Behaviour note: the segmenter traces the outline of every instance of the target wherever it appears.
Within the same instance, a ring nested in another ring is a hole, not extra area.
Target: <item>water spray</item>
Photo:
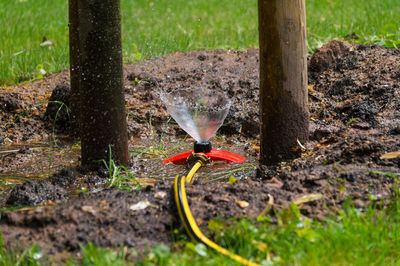
[[[165,104],[168,111],[181,128],[196,140],[194,144],[193,150],[180,153],[164,160],[164,164],[171,162],[175,164],[182,165],[187,164],[187,159],[194,153],[203,153],[212,161],[222,161],[234,163],[243,163],[247,158],[231,152],[221,150],[213,149],[210,140],[223,123],[228,113],[231,103],[224,92],[220,91],[203,88],[184,88],[161,94],[161,99]]]

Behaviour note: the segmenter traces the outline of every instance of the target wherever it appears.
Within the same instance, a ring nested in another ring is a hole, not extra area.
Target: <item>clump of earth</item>
[[[310,116],[309,141],[298,145],[302,150],[301,157],[272,166],[253,167],[251,171],[234,173],[237,182],[228,182],[226,178],[215,182],[200,181],[188,188],[191,209],[199,225],[205,228],[210,220],[218,217],[223,219],[248,217],[255,218],[260,215],[269,215],[274,222],[275,213],[293,203],[298,204],[302,214],[313,218],[322,219],[348,202],[361,209],[375,203],[389,202],[395,180],[389,173],[400,173],[400,51],[374,45],[350,44],[335,40],[323,46],[308,58],[309,80],[308,92]],[[143,188],[131,191],[121,191],[105,187],[106,171],[90,172],[79,167],[79,149],[71,158],[65,150],[53,161],[50,177],[31,180],[26,165],[39,164],[36,153],[49,148],[38,145],[57,139],[59,143],[72,147],[78,140],[73,137],[67,109],[63,109],[55,103],[39,104],[51,100],[69,103],[69,71],[65,70],[40,80],[18,86],[0,88],[0,174],[3,186],[0,203],[3,207],[27,206],[21,209],[1,211],[0,228],[5,246],[10,247],[38,244],[52,257],[79,253],[79,244],[91,242],[103,247],[117,247],[123,245],[141,250],[159,243],[169,244],[173,239],[173,228],[181,228],[173,200],[172,190],[173,176],[143,180]],[[218,145],[237,152],[255,162],[259,152],[259,75],[259,54],[257,49],[243,50],[219,50],[176,53],[130,65],[124,66],[124,84],[130,149],[143,142],[161,139],[167,143],[183,139],[185,134],[170,118],[158,95],[158,91],[184,87],[206,87],[224,91],[231,97],[233,102],[224,124],[219,131]],[[147,173],[153,163],[149,160],[133,161],[130,167],[135,174]],[[7,182],[15,181],[15,169],[21,169],[20,184],[7,187]],[[147,207],[142,209],[131,208],[144,201]],[[81,187],[87,188],[92,193],[74,192]],[[186,171],[183,166],[176,171]]]

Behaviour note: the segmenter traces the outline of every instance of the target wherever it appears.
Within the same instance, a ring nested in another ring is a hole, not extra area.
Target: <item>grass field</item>
[[[258,46],[257,0],[176,0],[172,1],[162,0],[121,0],[124,62],[129,63],[178,51],[221,48],[242,49]],[[13,84],[40,78],[46,73],[52,73],[68,67],[68,0],[8,0],[0,2],[0,73],[0,85]],[[397,0],[373,0],[363,1],[341,0],[307,0],[307,27],[309,47],[310,52],[322,44],[334,38],[343,39],[353,33],[351,41],[373,43],[394,47],[400,46],[400,6]],[[44,38],[51,42],[44,43]]]

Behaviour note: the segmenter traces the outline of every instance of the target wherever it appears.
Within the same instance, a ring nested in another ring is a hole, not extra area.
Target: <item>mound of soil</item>
[[[309,97],[310,121],[309,142],[302,144],[302,157],[271,167],[262,167],[232,184],[226,182],[200,183],[188,187],[191,208],[199,225],[204,227],[212,218],[251,217],[270,215],[274,220],[274,212],[296,201],[304,215],[321,218],[350,198],[356,207],[363,208],[373,201],[390,198],[392,186],[397,181],[381,172],[400,172],[400,156],[386,154],[400,150],[400,51],[372,45],[352,45],[338,41],[333,41],[320,48],[309,59]],[[5,202],[6,206],[43,204],[41,206],[1,212],[0,226],[6,246],[38,244],[54,257],[63,252],[78,252],[80,243],[92,242],[105,247],[125,245],[141,249],[160,243],[170,243],[173,238],[173,228],[180,227],[172,195],[172,181],[167,179],[133,192],[125,192],[108,189],[88,194],[80,193],[78,197],[72,197],[67,193],[77,180],[93,187],[101,187],[104,173],[85,172],[74,166],[59,172],[47,181],[28,182],[17,186],[9,193]],[[225,124],[219,131],[231,144],[242,143],[246,155],[257,156],[259,135],[258,102],[258,50],[251,49],[246,51],[227,50],[199,51],[171,54],[124,67],[126,100],[130,146],[138,137],[148,138],[150,133],[145,121],[151,119],[157,133],[165,132],[170,136],[185,134],[174,124],[163,127],[169,116],[158,96],[158,91],[181,87],[208,87],[225,91],[234,100]],[[66,102],[64,90],[68,91],[68,71],[66,70],[41,80],[20,86],[0,88],[0,143],[32,143],[45,140],[52,134],[52,124],[49,120],[58,106],[39,105],[33,104],[50,99],[53,90],[52,101],[57,101],[60,94]],[[17,152],[0,154],[1,166],[0,173],[6,173],[30,158],[30,152],[22,149]],[[68,134],[68,115],[64,113],[57,134]]]

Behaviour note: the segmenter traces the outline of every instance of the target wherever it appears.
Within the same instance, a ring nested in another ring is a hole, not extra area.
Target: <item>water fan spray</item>
[[[231,152],[213,149],[209,140],[221,126],[228,113],[231,103],[223,91],[212,90],[204,88],[184,88],[171,91],[172,92],[162,93],[160,96],[166,106],[168,111],[182,129],[188,133],[192,137],[196,140],[193,150],[184,152],[163,160],[164,164],[171,162],[175,164],[186,164],[189,156],[193,153],[203,153],[212,161],[223,161],[237,163],[241,163],[245,161],[245,157],[239,155]]]

